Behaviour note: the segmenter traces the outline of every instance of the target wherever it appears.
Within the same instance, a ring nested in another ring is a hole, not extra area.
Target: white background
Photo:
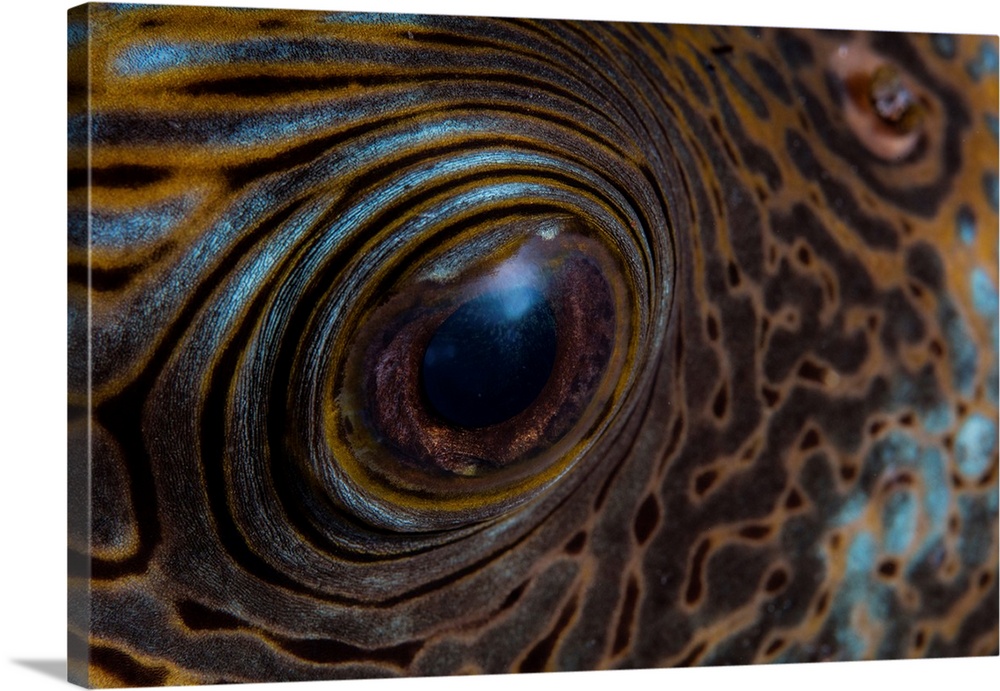
[[[64,687],[66,591],[65,327],[65,13],[70,3],[19,1],[6,3],[0,23],[3,77],[0,114],[7,155],[0,159],[4,212],[0,226],[0,412],[0,575],[0,689],[22,691]],[[800,26],[998,34],[1000,11],[996,0],[949,0],[933,2],[873,0],[781,3],[773,0],[740,3],[735,0],[654,4],[652,0],[413,0],[278,0],[234,2],[223,0],[208,4],[335,10],[369,10],[771,26]],[[295,687],[273,684],[245,685],[246,690],[303,688],[367,691],[498,690],[515,684],[527,691],[569,684],[586,691],[626,685],[639,689],[694,686],[709,689],[765,689],[799,687],[842,690],[853,685],[863,689],[947,689],[951,686],[994,686],[1000,675],[1000,657],[964,660],[781,666],[438,679],[308,683]]]

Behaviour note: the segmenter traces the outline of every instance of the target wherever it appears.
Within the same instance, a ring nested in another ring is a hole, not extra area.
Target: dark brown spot
[[[737,266],[733,261],[729,261],[728,266],[728,278],[730,286],[735,287],[739,285],[741,281],[739,271]]]
[[[710,124],[715,131],[723,146],[723,148],[733,165],[739,167],[740,165],[739,160],[729,140],[725,135],[718,117],[712,115],[709,119]],[[723,207],[720,200],[720,213]]]
[[[700,658],[707,648],[707,642],[699,642],[691,651],[691,652],[678,662],[676,666],[681,667],[689,667],[695,664]]]
[[[580,554],[586,544],[587,538],[586,532],[580,531],[574,535],[574,537],[566,544],[565,549],[566,552],[572,555]]]
[[[698,475],[695,479],[694,489],[697,495],[702,497],[713,486],[718,477],[718,473],[714,470],[706,470]]]
[[[672,457],[678,446],[681,438],[684,424],[684,419],[682,415],[678,415],[674,423],[668,445],[664,452],[659,468],[659,472],[662,472],[666,465]]]
[[[909,486],[913,484],[913,478],[908,472],[892,473],[886,480],[884,486],[887,491],[898,486]]]
[[[536,644],[521,663],[518,671],[525,672],[539,672],[543,671],[563,631],[570,622],[576,610],[577,604],[576,596],[574,595],[563,609],[555,625],[548,635]]]
[[[706,319],[706,327],[708,336],[711,341],[717,341],[719,337],[719,328],[716,320],[713,315],[708,315]]]
[[[896,575],[898,568],[896,562],[892,560],[883,560],[878,567],[878,572],[883,576],[890,579]]]
[[[815,429],[810,428],[803,438],[800,444],[800,450],[804,451],[815,448],[820,445],[820,437],[818,433]]]
[[[798,251],[798,257],[800,262],[805,266],[809,266],[811,263],[811,254],[807,247],[800,247]]]
[[[619,618],[613,649],[613,654],[618,654],[622,652],[628,644],[631,637],[631,629],[639,593],[637,581],[634,576],[630,576],[629,579],[624,600]]]
[[[512,607],[522,596],[528,585],[529,581],[525,581],[510,592],[501,605],[499,611],[504,611]]]
[[[778,638],[773,641],[767,648],[765,651],[765,656],[771,656],[777,653],[784,647],[785,643],[783,639]]]
[[[858,470],[854,465],[844,464],[840,469],[840,475],[844,481],[849,482],[853,480],[857,476]]]
[[[816,609],[816,614],[820,616],[824,615],[829,605],[830,598],[829,597],[829,592],[824,591],[820,596],[817,602]]]
[[[644,544],[649,538],[659,523],[660,516],[660,512],[658,504],[654,496],[649,495],[641,505],[635,518],[633,528],[636,539],[640,545]]]
[[[743,527],[739,533],[742,537],[753,540],[760,540],[767,537],[771,532],[771,527],[766,525],[757,524]]]
[[[784,569],[778,568],[768,578],[765,584],[765,590],[769,593],[773,594],[778,592],[788,583],[788,577]]]
[[[768,407],[773,408],[778,402],[780,398],[780,395],[778,391],[767,386],[762,386],[761,392]]]
[[[804,360],[800,366],[798,372],[799,378],[822,384],[826,380],[827,368],[816,364],[808,360]]]
[[[704,539],[697,547],[693,556],[690,568],[688,583],[685,593],[685,601],[690,605],[695,604],[700,598],[703,592],[702,579],[702,569],[710,548],[710,540]]]
[[[233,630],[241,628],[250,628],[250,624],[227,612],[207,607],[199,602],[185,599],[177,603],[177,611],[184,626],[193,631],[210,631]]]
[[[785,508],[792,510],[797,509],[803,506],[804,501],[801,495],[797,489],[792,488],[787,497],[785,503]]]
[[[90,664],[108,671],[127,686],[160,686],[167,683],[168,673],[167,669],[161,666],[148,666],[136,660],[126,653],[113,648],[101,645],[92,645],[89,649]]]
[[[727,388],[724,383],[717,393],[713,403],[713,412],[716,417],[720,419],[725,416],[728,404],[728,395]]]

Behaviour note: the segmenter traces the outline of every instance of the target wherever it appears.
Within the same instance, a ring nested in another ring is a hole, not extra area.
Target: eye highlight
[[[507,420],[523,410],[537,397],[548,380],[555,360],[557,336],[555,317],[544,295],[531,286],[515,286],[486,293],[463,304],[443,322],[431,338],[424,353],[421,371],[422,390],[431,409],[444,421],[464,428],[482,428]]]

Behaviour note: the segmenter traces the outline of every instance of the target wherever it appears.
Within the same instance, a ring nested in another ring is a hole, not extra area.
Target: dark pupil
[[[544,387],[551,373],[556,354],[556,332],[554,316],[544,296],[534,289],[522,287],[491,292],[466,302],[444,321],[430,340],[423,358],[422,375],[423,388],[430,406],[443,419],[457,426],[471,428],[484,427],[508,420],[532,403]]]

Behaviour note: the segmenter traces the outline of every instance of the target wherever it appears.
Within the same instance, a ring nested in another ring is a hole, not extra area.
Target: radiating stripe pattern
[[[70,662],[72,679],[95,687],[998,654],[997,362],[997,40],[983,37],[92,4],[69,12],[69,232]],[[453,424],[427,401],[431,334],[474,328],[459,320],[498,295],[536,300],[553,372],[501,422]]]

